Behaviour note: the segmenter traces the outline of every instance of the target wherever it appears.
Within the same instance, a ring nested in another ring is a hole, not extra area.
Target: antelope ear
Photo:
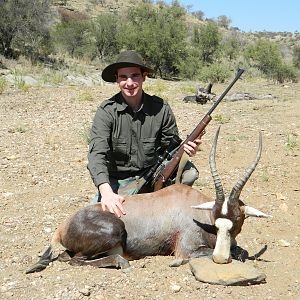
[[[252,207],[245,205],[244,208],[245,213],[246,217],[251,217],[268,218],[272,218],[272,216],[270,215],[268,215]]]
[[[215,204],[215,201],[210,201],[212,202],[206,202],[202,204],[195,206],[190,206],[193,208],[204,210],[212,210]]]

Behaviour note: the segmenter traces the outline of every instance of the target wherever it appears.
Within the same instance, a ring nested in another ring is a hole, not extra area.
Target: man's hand
[[[121,196],[115,193],[114,193],[112,189],[108,183],[104,183],[99,186],[99,191],[101,195],[101,204],[103,211],[107,210],[114,214],[118,217],[120,218],[122,214],[125,215],[126,213],[124,208],[122,204],[125,200],[124,197]]]
[[[197,151],[200,144],[201,144],[201,140],[200,139],[196,139],[196,140],[193,141],[195,142],[190,141],[186,144],[184,144],[184,151],[191,157],[195,155]]]

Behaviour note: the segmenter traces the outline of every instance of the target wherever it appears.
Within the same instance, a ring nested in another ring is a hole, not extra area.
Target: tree
[[[199,51],[199,55],[202,61],[207,64],[210,64],[214,62],[218,56],[220,48],[221,39],[221,35],[219,31],[218,25],[213,22],[207,22],[207,23],[198,27],[194,27],[193,44]]]
[[[240,51],[241,47],[241,43],[239,39],[238,40],[238,36],[233,33],[223,39],[222,46],[222,52],[225,57],[232,61],[232,60],[236,59]]]
[[[279,48],[277,44],[273,42],[269,41],[265,39],[259,39],[257,42],[247,47],[245,51],[245,56],[251,64],[252,65],[263,72],[264,74],[271,75],[276,68],[282,63],[282,56]]]
[[[93,38],[96,49],[100,59],[104,59],[105,57],[109,57],[113,56],[119,52],[118,37],[118,33],[120,22],[119,18],[113,14],[102,14],[92,21],[91,26],[91,34]]]
[[[85,20],[71,20],[67,22],[62,22],[55,25],[51,32],[52,40],[55,46],[56,50],[60,50],[64,51],[68,53],[73,57],[82,57],[85,53],[87,56],[87,47],[91,46],[90,38],[89,23]]]
[[[222,15],[218,17],[217,20],[217,24],[220,26],[226,28],[224,29],[228,29],[231,23],[231,19],[225,15]]]
[[[204,20],[204,16],[205,16],[204,12],[200,10],[192,12],[192,15],[198,19],[198,20],[202,21]]]
[[[16,55],[15,49],[28,56],[33,60],[42,49],[44,44],[48,42],[49,34],[48,29],[50,25],[51,13],[51,0],[45,0],[29,1],[25,0],[8,0],[0,2],[0,53],[9,58]]]
[[[245,54],[246,59],[250,62],[250,65],[252,65],[263,72],[264,74],[278,82],[282,83],[285,81],[296,81],[297,79],[296,73],[294,68],[284,62],[281,52],[278,45],[274,42],[264,39],[259,39],[255,44],[251,45],[246,49]]]
[[[300,46],[296,46],[293,50],[293,63],[295,67],[300,69]]]
[[[145,4],[134,7],[130,9],[128,16],[129,21],[127,25],[122,26],[119,36],[120,38],[120,42],[125,48],[134,49],[140,52],[144,57],[153,67],[156,72],[159,72],[160,76],[163,76],[167,74],[177,75],[178,71],[177,66],[181,58],[184,57],[186,49],[186,37],[187,33],[184,21],[185,11],[176,1],[170,7],[166,5],[161,5],[157,7]]]

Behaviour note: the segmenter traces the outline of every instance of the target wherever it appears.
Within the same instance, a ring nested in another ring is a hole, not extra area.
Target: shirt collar
[[[142,97],[142,105],[138,111],[138,112],[142,111],[147,115],[149,115],[151,111],[151,100],[149,95],[143,92]],[[120,91],[119,93],[115,95],[115,100],[114,98],[117,107],[117,111],[123,111],[129,107],[122,95]]]

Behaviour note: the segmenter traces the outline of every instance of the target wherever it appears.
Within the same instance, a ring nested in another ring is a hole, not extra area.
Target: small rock
[[[266,278],[265,274],[253,267],[241,262],[237,261],[233,261],[228,264],[218,264],[214,263],[211,259],[206,257],[200,258],[195,258],[190,261],[190,267],[192,272],[197,280],[208,283],[228,286],[231,285],[240,285],[240,286],[253,284],[264,283]]]
[[[181,286],[174,284],[171,285],[171,290],[176,293],[180,291],[181,290]]]
[[[52,229],[49,227],[45,227],[44,230],[46,233],[51,233]]]
[[[290,245],[291,244],[287,241],[282,239],[278,241],[279,246],[285,247],[289,247]]]
[[[6,198],[11,196],[15,193],[10,192],[5,192],[1,194],[4,196],[2,197],[4,197]]]
[[[287,212],[288,211],[288,207],[286,203],[282,203],[279,207],[282,211]]]
[[[86,296],[90,296],[91,292],[90,292],[89,288],[85,288],[87,287],[84,288],[78,291],[83,295]]]

